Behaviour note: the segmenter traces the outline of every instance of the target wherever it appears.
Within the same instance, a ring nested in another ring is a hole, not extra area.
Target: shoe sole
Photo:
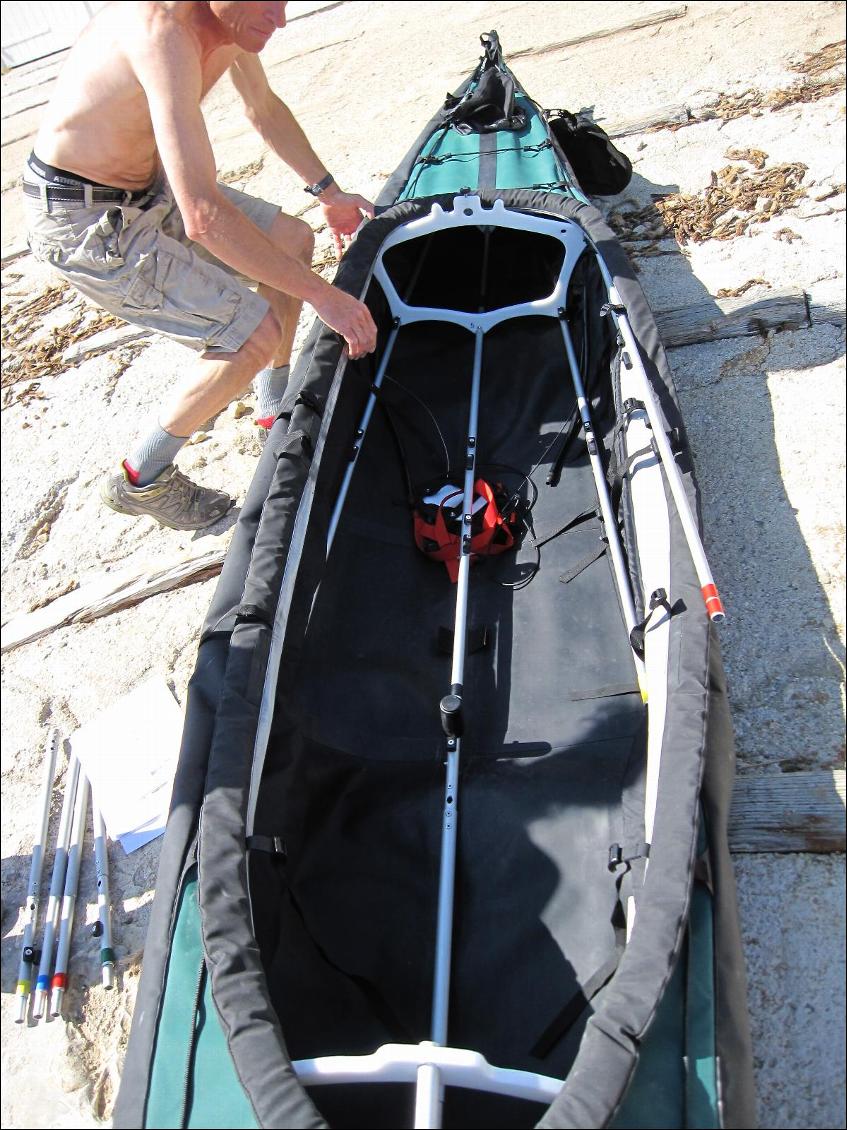
[[[234,500],[230,499],[229,504],[221,514],[205,522],[197,524],[179,524],[169,521],[165,518],[155,515],[144,509],[135,509],[130,506],[119,503],[108,494],[105,488],[100,491],[101,501],[113,511],[127,516],[138,517],[148,516],[164,527],[179,531],[189,531],[207,528],[215,523],[225,516],[234,505]]]

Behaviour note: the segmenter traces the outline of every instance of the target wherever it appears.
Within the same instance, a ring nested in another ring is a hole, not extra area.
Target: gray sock
[[[179,451],[190,436],[180,437],[172,435],[156,424],[154,428],[141,442],[124,462],[124,466],[128,473],[131,481],[135,486],[146,486],[153,482],[174,460]]]
[[[254,385],[258,400],[256,416],[256,422],[269,428],[280,411],[285,390],[290,375],[290,365],[286,364],[275,368],[267,368],[259,372],[254,379]]]

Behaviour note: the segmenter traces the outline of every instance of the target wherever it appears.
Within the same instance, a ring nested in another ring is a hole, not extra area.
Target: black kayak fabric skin
[[[449,683],[449,659],[439,647],[439,631],[452,629],[456,595],[443,566],[425,558],[413,544],[405,480],[437,481],[461,449],[466,425],[473,339],[464,330],[428,324],[401,329],[385,387],[361,451],[330,558],[326,559],[326,532],[378,358],[345,363],[337,336],[317,321],[308,337],[245,501],[201,637],[133,1027],[114,1126],[143,1126],[175,904],[187,869],[197,860],[204,945],[213,997],[237,1073],[260,1126],[399,1126],[409,1117],[409,1086],[362,1087],[302,1088],[291,1059],[338,1053],[365,1054],[385,1043],[428,1039],[443,783],[443,743],[437,706]],[[608,867],[610,845],[643,840],[645,717],[612,573],[595,516],[596,496],[584,445],[574,444],[556,485],[545,484],[546,468],[575,403],[558,326],[551,318],[507,321],[485,337],[479,433],[479,467],[514,489],[531,471],[536,490],[529,531],[517,553],[479,561],[470,572],[471,631],[484,630],[488,644],[467,659],[450,1043],[481,1051],[491,1062],[566,1079],[550,1108],[458,1090],[448,1092],[444,1125],[586,1127],[611,1125],[636,1070],[640,1048],[682,950],[702,824],[707,836],[716,943],[716,1033],[722,1126],[754,1126],[743,968],[726,828],[734,762],[731,727],[718,649],[678,520],[671,525],[672,599],[690,611],[671,618],[667,711],[658,804],[646,885],[642,861],[634,863],[627,887],[638,894],[638,925],[613,977],[542,1060],[533,1054],[541,1034],[619,948],[619,876]],[[612,271],[669,428],[680,437],[680,462],[694,506],[697,500],[679,407],[655,322],[634,273],[612,233],[592,205],[540,189],[482,192],[483,203],[580,223]],[[368,301],[380,328],[379,355],[391,326],[371,265],[390,232],[439,206],[453,208],[452,195],[387,206],[360,234],[339,268],[336,285]],[[273,717],[254,823],[256,835],[285,842],[285,861],[245,849],[251,770],[272,635],[282,638]],[[596,430],[608,448],[615,444],[614,341],[608,328],[592,334],[587,380]],[[510,248],[493,285],[503,295],[554,268],[532,240]],[[427,260],[418,288],[462,288],[447,240]],[[572,280],[599,326],[603,292],[588,257]],[[532,545],[587,510],[590,517],[535,550]],[[630,552],[635,537],[624,484],[623,527]],[[566,584],[560,579],[595,552],[595,559]],[[399,275],[413,268],[402,254],[394,257]]]

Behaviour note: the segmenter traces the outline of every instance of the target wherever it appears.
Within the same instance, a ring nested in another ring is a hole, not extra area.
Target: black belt
[[[93,203],[108,202],[135,203],[150,196],[152,189],[137,191],[123,190],[115,188],[90,187],[90,196],[87,196],[86,188],[51,184],[35,185],[24,181],[23,188],[25,195],[42,199],[46,198],[47,202],[73,202],[86,203],[88,198]]]

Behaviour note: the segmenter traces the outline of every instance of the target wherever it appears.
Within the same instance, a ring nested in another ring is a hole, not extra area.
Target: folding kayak
[[[201,638],[115,1127],[753,1127],[754,1121],[743,968],[726,825],[735,756],[715,628],[724,613],[700,542],[696,489],[679,406],[655,322],[624,253],[584,192],[616,191],[629,175],[628,162],[590,122],[541,112],[503,63],[496,33],[488,34],[479,67],[431,121],[381,195],[377,217],[363,228],[339,268],[336,285],[366,301],[380,330],[376,355],[351,363],[336,333],[314,324],[247,496]]]

